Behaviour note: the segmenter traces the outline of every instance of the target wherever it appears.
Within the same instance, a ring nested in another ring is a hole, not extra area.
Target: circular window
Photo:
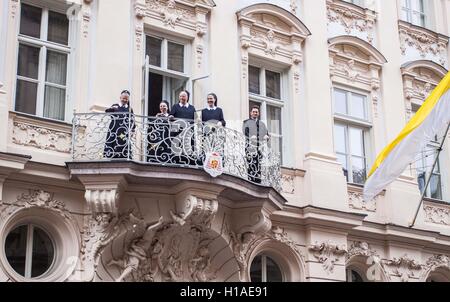
[[[8,234],[5,241],[5,252],[7,260],[10,265],[17,273],[26,278],[36,278],[41,277],[49,271],[55,259],[55,251],[53,242],[47,232],[40,228],[31,224],[30,224],[17,227]]]
[[[250,277],[252,282],[281,282],[283,281],[281,269],[279,267],[273,259],[266,255],[257,255],[253,260],[250,269]]]

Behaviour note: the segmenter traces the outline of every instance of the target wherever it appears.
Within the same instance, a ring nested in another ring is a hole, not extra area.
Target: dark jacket
[[[134,131],[136,127],[132,108],[129,106],[125,107],[115,103],[112,107],[105,110],[106,113],[114,113],[110,115],[111,119],[108,130],[105,143],[104,154],[104,158],[127,158],[131,157],[131,153],[129,151],[129,146],[130,142],[128,140],[130,132]],[[112,108],[116,106],[119,108]],[[125,114],[129,112],[132,114]]]
[[[195,107],[189,104],[189,107],[187,108],[183,106],[182,108],[180,105],[181,104],[177,104],[173,106],[171,111],[170,114],[171,115],[176,118],[181,119],[185,119],[194,120],[196,109],[195,111]]]
[[[224,127],[226,126],[226,122],[224,119],[223,111],[221,108],[217,107],[215,109],[211,110],[210,110],[207,108],[203,109],[202,112],[202,122],[212,122],[216,123],[220,121]]]

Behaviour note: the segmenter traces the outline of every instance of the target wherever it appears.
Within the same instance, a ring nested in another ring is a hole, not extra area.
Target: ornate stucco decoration
[[[345,1],[337,0],[327,0],[327,9],[328,25],[329,27],[335,24],[342,27],[346,34],[350,35],[363,34],[366,41],[373,44],[374,28],[377,17],[376,12],[368,9],[357,6]]]
[[[418,61],[414,61],[404,64],[401,69],[403,78],[403,84],[405,99],[406,117],[408,121],[412,116],[413,106],[417,109],[422,105],[424,101],[445,75],[447,71],[444,67],[434,62],[427,60],[420,60]]]
[[[308,247],[309,250],[312,251],[313,255],[322,265],[325,271],[329,274],[333,273],[335,264],[341,256],[344,256],[347,252],[345,245],[339,245],[330,241],[320,243],[316,242]]]
[[[367,211],[368,212],[376,212],[377,208],[377,204],[380,199],[382,198],[383,194],[383,193],[380,194],[376,196],[373,200],[366,202],[363,199],[363,195],[362,188],[348,185],[348,198],[349,196],[348,202],[349,206],[351,209]]]
[[[134,3],[134,10],[136,18],[135,23],[136,46],[137,51],[140,51],[141,49],[144,38],[144,20],[146,8],[145,0],[135,0]]]
[[[19,115],[13,117],[13,127],[11,136],[13,144],[35,148],[43,150],[49,150],[61,153],[70,154],[72,140],[71,127],[68,125],[61,125],[27,117],[17,116]]]
[[[425,264],[423,273],[422,274],[421,281],[426,281],[430,274],[436,271],[436,270],[443,269],[447,271],[450,271],[450,257],[446,255],[434,255],[427,259],[426,264]]]
[[[392,275],[400,278],[401,282],[408,282],[411,278],[415,278],[419,276],[415,275],[419,273],[422,269],[422,265],[415,260],[411,258],[406,254],[399,258],[394,258],[391,260],[382,260],[382,264],[385,269]]]
[[[347,254],[346,255],[347,260],[351,259],[353,257],[358,256],[371,257],[375,257],[380,260],[380,257],[376,251],[372,249],[368,243],[366,242],[362,242],[358,241],[356,242],[352,242]]]
[[[269,4],[254,4],[237,12],[240,31],[240,38],[243,58],[252,55],[271,58],[290,65],[298,65],[302,60],[302,43],[310,33],[304,24],[293,14],[277,6]]]
[[[8,202],[6,201],[0,202],[0,215],[1,221],[5,221],[14,213],[18,211],[23,209],[38,208],[49,210],[57,213],[66,219],[73,220],[73,216],[67,208],[64,202],[53,199],[53,194],[42,190],[30,190],[29,194],[22,194],[18,196],[16,201],[12,202]]]
[[[19,0],[11,0],[10,3],[10,10],[11,18],[14,19],[16,18],[19,8],[20,4],[19,5]]]
[[[425,203],[423,207],[425,214],[425,222],[447,226],[450,225],[450,207],[448,206],[442,206],[434,205],[430,203]]]
[[[264,214],[260,212],[256,212],[251,215],[253,217],[250,219],[256,222],[252,225],[244,226],[236,232],[232,231],[228,225],[227,227],[230,238],[230,244],[232,248],[240,269],[240,281],[250,281],[246,279],[246,274],[250,260],[251,255],[254,254],[255,249],[263,243],[266,242],[276,242],[283,245],[304,261],[304,254],[284,229],[278,226],[273,227],[269,218]]]
[[[410,48],[415,49],[419,55],[416,59],[429,59],[441,65],[445,65],[448,63],[447,56],[447,49],[449,41],[449,38],[443,35],[436,33],[425,28],[413,25],[403,21],[399,21],[399,27],[401,50],[402,54],[406,55]]]
[[[387,62],[385,58],[377,49],[367,42],[356,37],[352,36],[339,36],[329,40],[330,70],[331,82],[340,84],[347,85],[367,91],[372,101],[373,114],[377,118],[380,96],[381,71],[383,64]]]
[[[124,214],[115,219],[112,215],[99,215],[97,220],[92,220],[89,229],[99,228],[102,235],[100,239],[94,238],[93,242],[101,242],[96,244],[96,252],[92,255],[97,265],[106,247],[114,244],[114,240],[125,238],[123,255],[109,260],[106,265],[111,274],[115,268],[120,271],[114,281],[141,281],[145,282],[162,281],[183,281],[204,282],[214,280],[219,267],[213,267],[212,260],[211,245],[218,237],[211,232],[211,224],[218,210],[218,204],[217,200],[205,198],[192,194],[182,194],[176,197],[175,208],[170,211],[170,220],[165,220],[161,217],[158,221],[149,223],[137,218],[132,214]],[[89,233],[98,237],[97,231]]]

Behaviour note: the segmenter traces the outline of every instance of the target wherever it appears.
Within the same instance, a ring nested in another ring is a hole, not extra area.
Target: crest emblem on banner
[[[210,152],[206,154],[204,165],[204,170],[213,177],[217,177],[223,174],[223,163],[222,156],[217,152]]]

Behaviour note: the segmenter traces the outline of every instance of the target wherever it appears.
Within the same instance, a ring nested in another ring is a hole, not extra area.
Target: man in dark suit
[[[248,174],[249,180],[255,183],[261,183],[261,163],[263,155],[261,151],[262,144],[269,139],[269,134],[266,125],[259,119],[260,113],[258,106],[252,106],[250,113],[250,119],[245,120],[243,124],[243,132],[246,138],[246,156],[248,167]]]

